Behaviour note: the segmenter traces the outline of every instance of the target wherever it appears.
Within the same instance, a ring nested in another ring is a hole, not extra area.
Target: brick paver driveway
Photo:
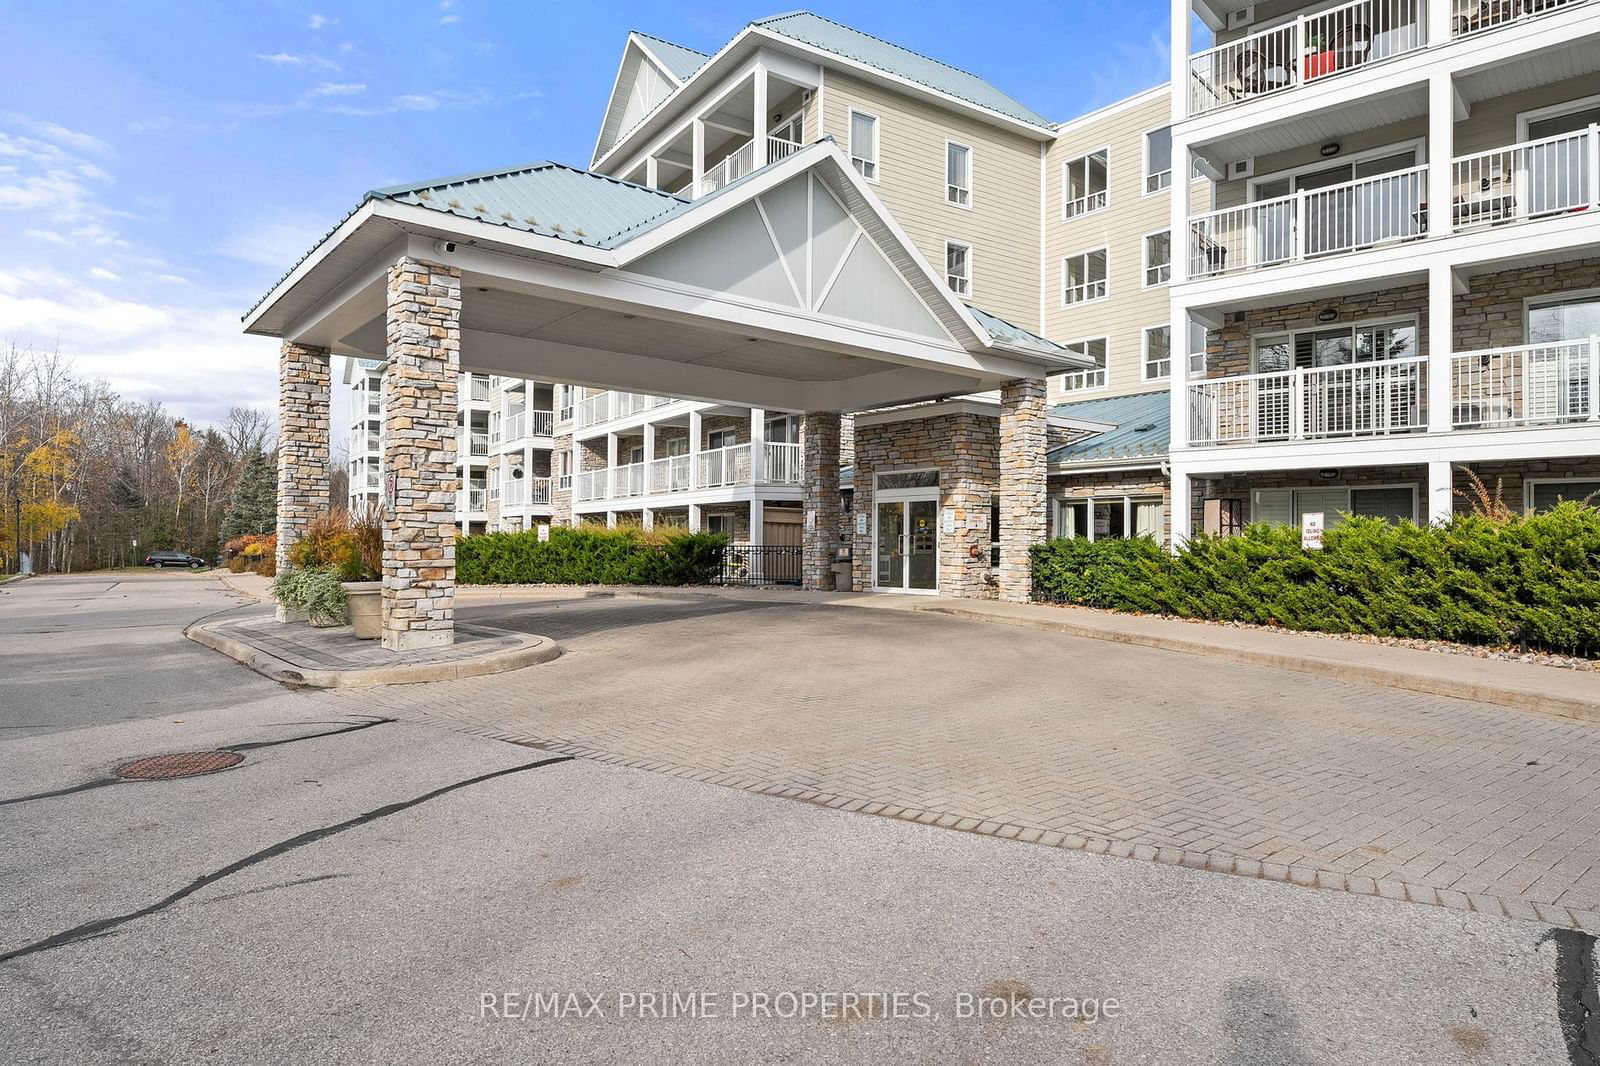
[[[1600,726],[1479,704],[1332,681],[1174,653],[906,612],[795,603],[619,598],[497,602],[463,609],[463,618],[553,636],[568,652],[553,663],[502,676],[379,690],[384,707],[655,769],[847,806],[1035,840],[1589,927],[1600,906]],[[339,693],[345,700],[373,702],[370,691]]]

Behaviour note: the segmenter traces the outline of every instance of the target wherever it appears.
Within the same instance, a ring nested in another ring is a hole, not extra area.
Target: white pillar
[[[643,492],[648,497],[655,490],[652,481],[655,455],[656,428],[653,423],[647,422],[642,426],[643,438]]]
[[[768,78],[766,66],[758,62],[754,68],[753,105],[753,138],[754,168],[758,169],[767,163],[768,95]]]
[[[646,184],[651,188],[659,188],[659,165],[657,156],[652,155],[647,157],[646,164]]]
[[[753,545],[764,545],[764,501],[760,499],[752,499],[749,506],[749,521],[750,525],[749,542]]]
[[[701,479],[699,457],[702,447],[703,416],[699,410],[691,410],[688,415],[689,429],[689,448],[690,482],[692,490],[702,488],[700,483]],[[697,527],[692,531],[698,531]]]
[[[1426,31],[1425,44],[1436,47],[1446,44],[1451,40],[1454,13],[1460,5],[1444,0],[1426,0]]]
[[[1453,419],[1452,357],[1453,307],[1455,288],[1454,272],[1448,263],[1434,263],[1429,269],[1428,318],[1429,335],[1427,373],[1427,424],[1430,433],[1446,433],[1451,430]]]
[[[608,528],[615,528],[617,521],[616,511],[611,510],[606,511],[606,523]]]
[[[1432,75],[1429,81],[1428,166],[1426,198],[1428,202],[1428,235],[1433,238],[1446,235],[1451,231],[1453,220],[1453,137],[1455,118],[1455,94],[1450,71],[1441,71]]]
[[[641,512],[643,528],[647,530],[653,529],[655,513],[653,508],[645,507]]]
[[[691,166],[692,180],[689,199],[697,199],[701,192],[701,183],[704,176],[705,148],[705,132],[703,120],[696,118],[692,124]]]
[[[1170,307],[1169,340],[1172,368],[1169,377],[1169,418],[1170,424],[1169,457],[1176,457],[1189,444],[1188,405],[1190,332],[1193,313],[1185,306],[1175,303]]]
[[[1453,464],[1448,461],[1429,461],[1428,466],[1428,481],[1427,520],[1430,524],[1444,524],[1449,522],[1453,514]]]
[[[610,431],[607,435],[607,457],[606,494],[609,499],[617,494],[617,479],[616,470],[618,463],[618,434]],[[608,515],[608,525],[614,525],[614,515]]]
[[[1186,470],[1173,466],[1170,470],[1170,506],[1171,548],[1175,551],[1182,547],[1192,535],[1192,506],[1190,478]]]
[[[1174,135],[1171,145],[1171,161],[1173,180],[1170,189],[1169,211],[1170,285],[1177,285],[1187,280],[1192,243],[1189,233],[1190,188],[1192,184],[1189,178],[1193,174],[1194,157],[1187,142]]]
[[[1171,0],[1170,51],[1170,73],[1169,84],[1173,87],[1171,120],[1174,124],[1187,117],[1190,85],[1189,68],[1192,49],[1191,33],[1192,15],[1191,0]],[[1178,191],[1188,188],[1187,176],[1174,169],[1173,193],[1176,200]],[[1176,169],[1177,159],[1174,155],[1174,165]]]
[[[697,504],[689,504],[687,509],[688,513],[687,519],[688,529],[690,533],[699,533],[702,529],[702,515],[701,506]]]
[[[752,485],[760,485],[766,480],[765,457],[765,409],[753,408],[750,411],[750,468]]]

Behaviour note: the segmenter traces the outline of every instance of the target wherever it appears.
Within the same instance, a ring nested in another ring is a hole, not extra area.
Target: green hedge
[[[1581,503],[1564,503],[1547,513],[1500,522],[1478,517],[1459,517],[1443,528],[1352,517],[1326,532],[1323,552],[1301,550],[1298,528],[1258,524],[1231,538],[1198,537],[1173,556],[1149,539],[1097,541],[1057,539],[1031,549],[1035,598],[1105,608],[1281,626],[1292,629],[1445,640],[1476,644],[1510,644],[1588,655],[1600,654],[1600,510]]]
[[[551,527],[549,541],[539,542],[537,531],[484,533],[458,539],[456,547],[457,579],[462,584],[619,584],[686,585],[710,583],[720,570],[720,550],[727,542],[722,534],[692,534],[684,532]]]

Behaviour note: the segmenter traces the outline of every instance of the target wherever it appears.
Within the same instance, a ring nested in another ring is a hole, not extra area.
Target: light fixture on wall
[[[1330,142],[1320,146],[1320,154],[1324,157],[1331,157],[1337,155],[1341,150],[1341,144],[1338,142]]]
[[[1339,468],[1325,468],[1318,471],[1318,477],[1323,480],[1328,481],[1336,480],[1340,474]]]
[[[1325,308],[1318,313],[1317,318],[1318,322],[1323,323],[1328,323],[1336,321],[1338,317],[1338,313],[1336,309],[1332,308]]]

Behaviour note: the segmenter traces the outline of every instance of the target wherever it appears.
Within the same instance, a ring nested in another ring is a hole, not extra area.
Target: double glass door
[[[937,550],[939,501],[935,495],[924,498],[877,499],[875,507],[875,587],[884,591],[933,592],[937,590]]]

